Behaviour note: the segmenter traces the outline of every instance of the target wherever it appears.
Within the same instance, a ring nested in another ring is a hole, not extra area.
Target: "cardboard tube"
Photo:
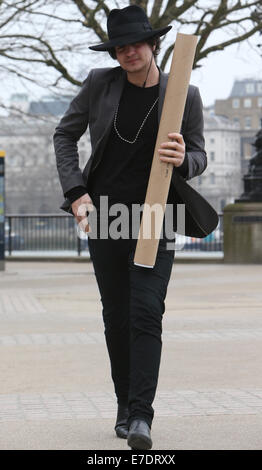
[[[165,210],[173,169],[173,164],[161,161],[158,150],[161,144],[169,140],[168,135],[171,132],[180,132],[184,110],[195,53],[198,37],[195,35],[189,35],[178,33],[176,38],[166,91],[155,148],[148,184],[144,207],[138,237],[134,259],[134,264],[145,267],[153,268],[155,263],[164,216]],[[156,217],[151,216],[156,213]]]

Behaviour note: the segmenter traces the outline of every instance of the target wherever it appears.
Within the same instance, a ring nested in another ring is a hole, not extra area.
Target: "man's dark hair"
[[[156,47],[154,51],[153,52],[154,57],[156,58],[160,51],[160,40],[159,36],[155,36],[144,41],[152,47],[155,45]],[[110,56],[114,59],[116,59],[116,55],[115,48],[112,48],[108,50]]]

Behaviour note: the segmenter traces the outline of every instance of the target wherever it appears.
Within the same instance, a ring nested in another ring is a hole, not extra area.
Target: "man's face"
[[[136,73],[145,69],[148,65],[151,59],[152,55],[152,48],[148,43],[144,42],[139,42],[131,44],[122,46],[115,46],[116,57],[121,67],[129,73]]]

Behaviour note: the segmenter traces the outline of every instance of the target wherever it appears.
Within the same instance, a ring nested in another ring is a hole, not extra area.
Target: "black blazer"
[[[120,66],[113,68],[91,69],[78,94],[72,101],[68,109],[56,128],[53,136],[57,167],[62,189],[64,194],[76,186],[86,186],[88,191],[88,177],[97,166],[103,157],[103,153],[111,128],[116,107],[119,102],[125,81],[126,73]],[[207,166],[207,159],[204,147],[202,101],[197,87],[189,85],[180,133],[182,134],[186,145],[186,151],[188,159],[188,173],[185,178],[181,176],[177,168],[173,168],[171,183],[174,188],[174,230],[176,230],[176,204],[185,204],[185,235],[200,238],[205,237],[215,229],[218,223],[218,215],[214,209],[203,196],[202,196],[185,181],[203,173]],[[77,147],[77,142],[86,130],[89,124],[92,153],[83,171],[79,167],[79,159]],[[163,73],[160,69],[158,120],[160,121],[168,78],[168,74]],[[67,212],[73,214],[70,201],[66,199],[60,208]],[[170,132],[172,132],[172,124],[170,124]]]

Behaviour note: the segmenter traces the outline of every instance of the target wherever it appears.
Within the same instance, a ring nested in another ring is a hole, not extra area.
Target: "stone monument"
[[[224,207],[224,263],[262,263],[262,118],[261,120],[261,128],[256,135],[255,142],[252,144],[255,148],[255,152],[249,163],[248,173],[243,177],[244,185],[244,193],[233,203]]]

